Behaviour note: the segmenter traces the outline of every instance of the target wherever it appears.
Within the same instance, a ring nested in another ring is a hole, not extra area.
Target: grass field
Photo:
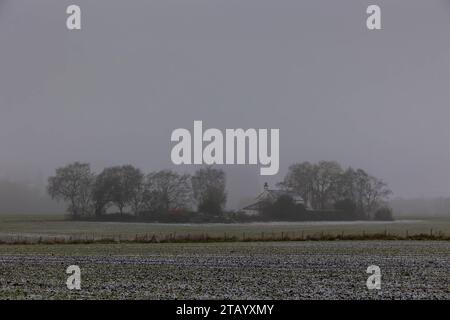
[[[266,242],[186,244],[106,244],[84,245],[0,245],[0,299],[450,299],[450,242],[429,241],[328,241],[324,242]],[[81,291],[71,291],[66,288],[66,268],[73,264],[81,267]],[[381,290],[367,290],[367,267],[374,264],[380,267],[382,276]]]
[[[60,238],[66,239],[70,237],[82,239],[100,239],[109,237],[115,239],[130,240],[140,237],[150,237],[154,234],[161,239],[169,237],[197,237],[204,235],[211,237],[235,237],[239,240],[253,238],[278,239],[282,236],[289,238],[295,238],[319,235],[356,235],[382,233],[401,236],[419,234],[441,234],[450,236],[450,218],[430,219],[400,220],[389,222],[369,222],[365,221],[345,222],[285,222],[263,223],[215,224],[168,224],[146,223],[94,222],[70,221],[61,216],[6,216],[0,216],[0,240],[11,240],[24,239],[35,240],[39,238],[47,239]]]
[[[63,216],[0,216],[0,239],[23,239],[80,237],[100,239],[106,237],[125,240],[145,235],[155,235],[159,237],[207,234],[212,237],[235,236],[239,242],[179,243],[129,243],[123,240],[110,243],[58,244],[6,244],[0,245],[0,299],[263,299],[450,299],[450,241],[295,241],[240,242],[238,240],[285,235],[290,236],[324,234],[372,234],[385,232],[399,235],[440,233],[450,235],[450,219],[422,219],[387,222],[314,222],[294,223],[290,222],[233,224],[178,224],[79,222],[65,220]],[[80,266],[82,273],[82,291],[71,291],[66,288],[66,268],[73,264]],[[367,267],[373,264],[380,266],[382,273],[382,290],[367,290]]]

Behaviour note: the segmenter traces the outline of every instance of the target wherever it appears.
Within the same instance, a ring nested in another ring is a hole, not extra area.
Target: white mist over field
[[[277,176],[261,177],[257,166],[222,166],[227,174],[228,208],[239,208],[260,192],[265,181],[272,187],[284,177],[290,164],[305,161],[335,160],[343,165],[361,168],[387,182],[395,197],[410,198],[450,197],[449,103],[450,99],[450,2],[442,0],[376,1],[382,10],[383,30],[372,32],[365,28],[366,8],[372,1],[291,0],[171,1],[77,0],[82,10],[83,28],[75,33],[65,28],[67,2],[53,1],[0,0],[0,213],[62,212],[65,207],[52,202],[45,194],[46,179],[58,167],[74,161],[90,162],[95,173],[111,165],[132,164],[147,172],[166,168],[191,173],[198,167],[172,165],[170,136],[173,129],[191,127],[194,120],[202,120],[207,128],[280,128],[280,170]],[[426,214],[449,214],[446,206],[418,204]],[[397,201],[394,207],[405,213],[411,204]]]

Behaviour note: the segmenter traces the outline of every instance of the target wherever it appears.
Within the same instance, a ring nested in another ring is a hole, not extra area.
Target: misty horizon
[[[404,4],[378,0],[383,9],[383,30],[371,34],[365,27],[363,13],[370,2],[290,1],[194,1],[134,1],[128,4],[117,1],[77,1],[85,9],[82,31],[69,33],[64,27],[66,3],[0,0],[0,38],[2,45],[0,64],[0,179],[43,187],[56,168],[75,161],[91,163],[93,171],[98,173],[105,167],[130,163],[147,172],[165,169],[193,173],[199,166],[174,166],[170,160],[171,132],[177,128],[190,128],[194,120],[202,120],[207,128],[280,128],[280,170],[276,176],[259,176],[259,166],[217,166],[227,172],[228,208],[238,208],[244,200],[253,197],[262,190],[264,182],[274,185],[283,179],[290,165],[298,162],[328,160],[337,161],[345,167],[361,168],[385,181],[393,192],[393,198],[433,198],[450,196],[450,150],[447,146],[449,136],[450,66],[450,2],[444,0],[427,3],[417,0]]]

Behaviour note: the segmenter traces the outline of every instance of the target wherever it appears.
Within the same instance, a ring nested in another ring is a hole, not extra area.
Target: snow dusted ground
[[[334,242],[278,242],[254,243],[163,244],[53,245],[0,246],[0,298],[47,299],[61,298],[92,299],[260,299],[450,299],[450,242],[426,241],[338,241]],[[78,292],[69,291],[65,285],[67,277],[65,270],[71,264],[79,265],[82,273],[82,290]],[[366,283],[368,276],[366,270],[369,265],[376,265],[381,268],[382,280],[382,290],[367,290]]]

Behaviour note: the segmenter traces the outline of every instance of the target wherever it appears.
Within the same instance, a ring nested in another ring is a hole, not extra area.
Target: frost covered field
[[[336,241],[332,242],[290,242],[179,244],[110,244],[80,245],[0,245],[0,299],[18,298],[23,299],[104,299],[216,299],[220,298],[243,299],[450,299],[450,242],[426,241]],[[72,264],[79,265],[82,273],[81,291],[76,292],[67,290],[65,269]],[[366,286],[367,268],[371,264],[379,265],[382,273],[382,289],[369,291]]]
[[[441,234],[450,235],[450,218],[445,218],[405,220],[399,220],[387,222],[362,221],[332,222],[286,222],[214,224],[174,224],[152,223],[104,222],[70,221],[63,216],[52,215],[18,215],[14,216],[0,215],[0,241],[15,241],[19,240],[35,241],[40,238],[44,239],[67,239],[71,237],[82,239],[100,239],[104,238],[125,239],[131,240],[136,238],[155,235],[160,238],[171,236],[185,237],[189,235],[193,237],[205,234],[214,237],[235,237],[239,239],[251,237],[262,238],[266,237],[280,238],[282,234],[289,237],[310,236],[323,234],[338,235],[355,235],[379,233],[385,233],[402,236],[420,234]]]

